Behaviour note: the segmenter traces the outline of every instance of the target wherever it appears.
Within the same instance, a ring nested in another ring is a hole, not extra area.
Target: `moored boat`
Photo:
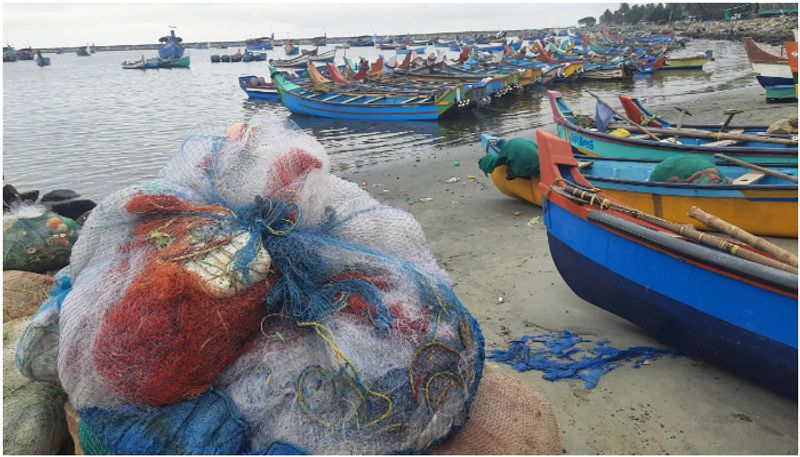
[[[694,206],[700,207],[753,234],[766,236],[797,237],[797,184],[777,177],[754,171],[748,168],[732,164],[720,164],[716,166],[722,178],[720,183],[685,182],[675,181],[658,182],[648,180],[660,162],[629,159],[613,159],[597,157],[580,157],[577,164],[585,179],[595,188],[600,189],[607,195],[631,207],[680,224],[690,224],[699,229],[708,229],[703,224],[687,216],[687,212]],[[491,172],[491,178],[496,187],[506,195],[540,205],[539,176],[508,178],[507,165],[500,165]],[[481,137],[483,149],[487,155],[499,156],[503,140],[484,133]],[[765,168],[797,178],[797,167],[773,166]]]
[[[714,364],[790,397],[797,396],[797,274],[760,264],[702,245],[635,217],[636,213],[620,210],[620,204],[602,193],[593,191],[592,186],[581,174],[569,145],[558,138],[539,130],[537,136],[541,161],[540,192],[545,195],[544,220],[552,259],[565,282],[579,297],[638,325],[658,339],[684,353],[700,357]],[[738,249],[752,249],[736,243]]]
[[[726,140],[728,134],[696,130],[682,129],[680,133],[674,133],[675,128],[647,129],[657,132],[661,139],[674,139],[666,141],[655,141],[647,136],[638,133],[635,126],[627,124],[612,124],[613,128],[620,126],[638,134],[627,137],[622,137],[599,131],[593,118],[589,116],[578,116],[569,108],[560,92],[547,91],[558,135],[568,141],[576,154],[593,156],[653,160],[661,160],[680,153],[701,155],[715,162],[721,162],[712,155],[720,153],[751,163],[769,163],[797,165],[797,138],[792,139],[785,136],[768,136],[736,134],[733,138],[741,138],[741,141]]]
[[[169,35],[159,38],[159,42],[162,43],[158,50],[158,60],[159,68],[190,68],[190,57],[185,52],[181,37],[177,37],[173,28]]]
[[[88,46],[84,47],[79,47],[76,52],[77,55],[80,56],[91,56]]]
[[[36,50],[36,58],[35,60],[37,65],[41,67],[48,66],[50,65],[51,61],[52,60],[48,57],[43,57],[40,50]]]
[[[660,70],[664,71],[669,70],[699,70],[710,60],[708,54],[709,53],[701,53],[694,56],[682,57],[667,57],[664,65]]]
[[[334,62],[336,53],[335,49],[319,54],[304,54],[291,59],[270,59],[270,66],[282,68],[292,68],[290,67],[304,68],[310,62],[327,63]]]
[[[410,93],[394,93],[390,91],[349,91],[345,89],[338,91],[307,89],[286,80],[277,69],[271,68],[271,77],[278,91],[282,102],[292,113],[344,119],[387,120],[436,120],[456,105],[461,89],[459,84],[441,92],[437,91]]]

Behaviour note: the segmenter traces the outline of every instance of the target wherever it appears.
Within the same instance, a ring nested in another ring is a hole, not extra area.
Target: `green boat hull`
[[[186,55],[178,59],[159,59],[159,64],[160,68],[190,68],[190,56]]]

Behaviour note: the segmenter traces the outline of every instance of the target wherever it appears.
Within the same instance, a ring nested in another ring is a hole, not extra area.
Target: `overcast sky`
[[[330,36],[405,34],[445,31],[520,29],[575,25],[578,19],[587,16],[598,16],[607,8],[616,9],[617,3],[455,3],[317,3],[262,3],[247,4],[197,3],[118,3],[108,4],[54,3],[4,3],[3,8],[3,41],[18,47],[35,47],[77,46],[92,43],[99,45],[156,43],[159,36],[167,34],[169,25],[178,26],[177,32],[186,42],[238,40],[275,33],[276,38],[317,36],[326,33]]]

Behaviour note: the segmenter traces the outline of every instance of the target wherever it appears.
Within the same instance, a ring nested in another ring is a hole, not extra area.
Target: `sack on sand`
[[[69,261],[72,247],[78,237],[78,225],[71,219],[52,213],[48,213],[41,216],[30,218],[20,218],[10,227],[4,231],[3,244],[3,270],[18,270],[42,273],[58,270],[66,265]]]
[[[380,204],[358,186],[330,174],[327,155],[313,138],[270,117],[227,129],[204,126],[193,133],[155,179],[111,194],[92,211],[71,254],[71,286],[59,311],[58,375],[81,419],[79,434],[84,451],[138,454],[285,452],[382,454],[425,451],[459,429],[466,422],[483,368],[483,339],[477,324],[453,293],[447,274],[438,267],[418,223],[408,213]]]
[[[31,316],[36,312],[42,303],[47,297],[48,292],[52,286],[53,282],[52,277],[30,272],[11,270],[3,272],[3,321],[6,322],[20,317]]]
[[[52,383],[31,381],[18,372],[15,366],[15,351],[22,332],[30,321],[29,316],[3,323],[3,450],[5,454],[57,454],[64,444],[68,436],[64,410],[66,395],[58,385]]]

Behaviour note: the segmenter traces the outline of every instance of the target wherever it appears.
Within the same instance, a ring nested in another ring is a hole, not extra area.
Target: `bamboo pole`
[[[798,275],[798,269],[779,261],[755,252],[745,249],[720,237],[699,231],[688,225],[681,225],[606,199],[593,192],[568,186],[566,187],[551,187],[554,191],[568,198],[577,199],[582,202],[594,205],[602,209],[612,209],[629,215],[635,218],[686,237],[713,248],[718,249],[740,258],[759,264]]]
[[[714,157],[724,160],[737,165],[757,171],[762,173],[780,178],[791,182],[798,183],[798,178],[790,175],[775,171],[771,169],[756,165],[730,157],[723,154],[719,153],[714,155]]]
[[[718,217],[708,213],[697,207],[692,207],[688,213],[688,216],[703,223],[709,227],[724,233],[751,246],[761,250],[774,257],[780,261],[796,268],[798,267],[798,258],[792,253],[760,237],[755,236],[744,230]]]
[[[649,130],[643,129],[638,124],[634,125],[618,124],[610,124],[608,128],[622,128],[639,131],[643,131],[648,134],[677,135],[694,138],[709,139],[716,141],[722,140],[749,141],[788,145],[798,145],[797,139],[776,138],[767,136],[750,135],[733,133],[725,133],[711,132],[696,130],[668,128],[650,128]]]
[[[656,141],[660,141],[662,140],[645,127],[634,121],[625,115],[620,113],[614,108],[606,102],[599,97],[599,96],[588,90],[585,90],[600,103],[611,110],[614,114],[622,118],[635,125],[649,136]]]

